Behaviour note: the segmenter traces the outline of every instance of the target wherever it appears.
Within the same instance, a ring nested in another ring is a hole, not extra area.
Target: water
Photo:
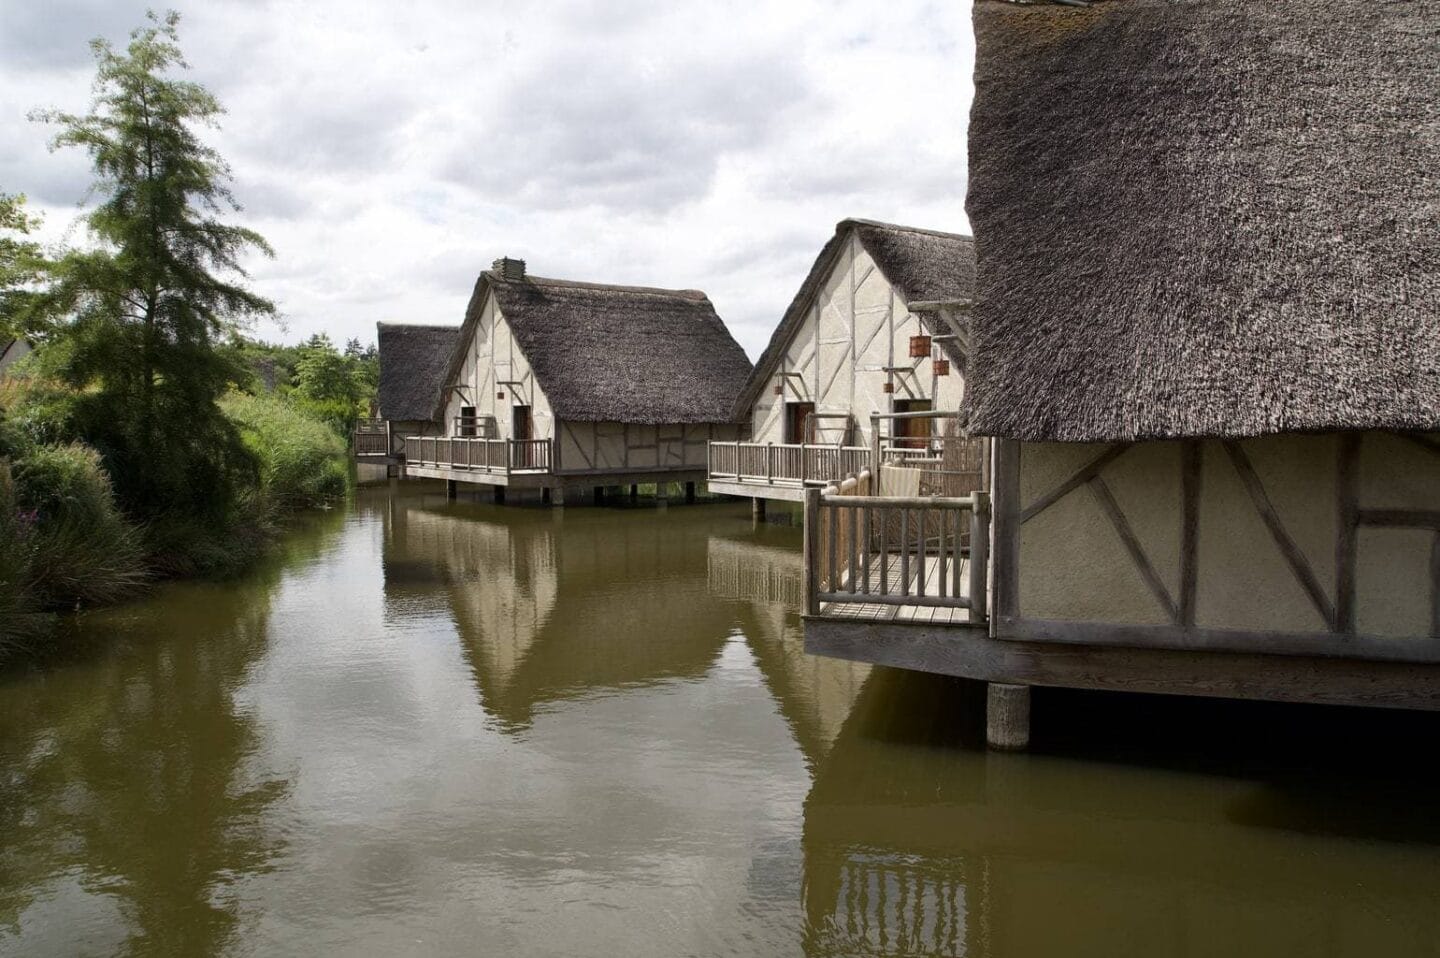
[[[168,586],[143,603],[86,616],[74,626],[77,651],[42,668],[0,674],[0,953],[22,955],[852,955],[1434,955],[1440,952],[1440,820],[1431,717],[1072,693],[1036,694],[1036,752],[993,756],[978,748],[979,700],[969,684],[807,657],[800,648],[798,531],[751,527],[747,504],[549,511],[458,503],[413,488],[363,491],[353,509],[306,521],[272,563],[240,582]]]

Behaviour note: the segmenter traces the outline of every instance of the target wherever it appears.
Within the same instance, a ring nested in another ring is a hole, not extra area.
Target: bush
[[[121,516],[97,452],[80,443],[60,445],[34,444],[13,462],[0,459],[0,653],[41,636],[49,625],[46,613],[114,602],[136,592],[147,580],[141,534]]]
[[[349,484],[348,456],[345,441],[326,424],[311,417],[284,400],[273,396],[231,393],[221,401],[222,409],[240,428],[244,444],[260,463],[261,495],[282,509],[305,508],[324,504],[344,496]]]

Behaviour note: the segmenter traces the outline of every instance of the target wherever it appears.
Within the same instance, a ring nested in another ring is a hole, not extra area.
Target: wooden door
[[[814,412],[815,406],[812,402],[793,402],[786,404],[785,434],[783,442],[788,443],[810,443],[814,441],[813,421],[809,421],[809,416]]]
[[[512,409],[512,422],[511,439],[520,445],[512,446],[512,468],[533,468],[535,461],[534,447],[528,444],[533,437],[532,407],[525,405],[514,405]]]
[[[909,419],[907,420],[895,420],[893,434],[895,438],[894,445],[898,448],[927,448],[932,434],[932,419]],[[896,413],[931,412],[933,408],[930,400],[896,400],[894,404]]]

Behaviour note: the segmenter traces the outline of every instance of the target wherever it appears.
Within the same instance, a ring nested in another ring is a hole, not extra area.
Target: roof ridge
[[[459,330],[459,324],[418,323],[411,323],[387,321],[376,321],[377,328],[384,327],[393,328],[416,329],[447,330]]]
[[[973,241],[973,234],[958,233],[912,226],[856,217],[847,217],[836,224],[836,233],[849,226],[868,226],[929,235],[946,238],[968,240]]]
[[[506,279],[493,270],[485,270],[485,275],[492,281],[496,281],[510,285],[544,285],[568,288],[600,290],[685,298],[696,301],[708,301],[708,296],[704,291],[696,289],[678,289],[642,286],[635,286],[568,280],[530,275],[518,280]]]

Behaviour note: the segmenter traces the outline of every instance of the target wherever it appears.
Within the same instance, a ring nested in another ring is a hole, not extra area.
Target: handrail
[[[404,439],[405,459],[410,464],[505,475],[517,473],[548,473],[552,471],[553,457],[553,441],[549,439],[519,440],[476,437],[445,437],[411,436]]]
[[[708,446],[707,473],[711,479],[793,486],[832,481],[868,468],[870,464],[870,451],[867,447],[803,443],[789,444],[711,441]]]
[[[894,497],[848,494],[834,487],[830,490],[807,489],[804,504],[805,534],[806,614],[814,616],[848,605],[917,606],[968,610],[970,623],[978,625],[988,621],[987,585],[990,520],[989,493],[979,491],[963,497]]]

